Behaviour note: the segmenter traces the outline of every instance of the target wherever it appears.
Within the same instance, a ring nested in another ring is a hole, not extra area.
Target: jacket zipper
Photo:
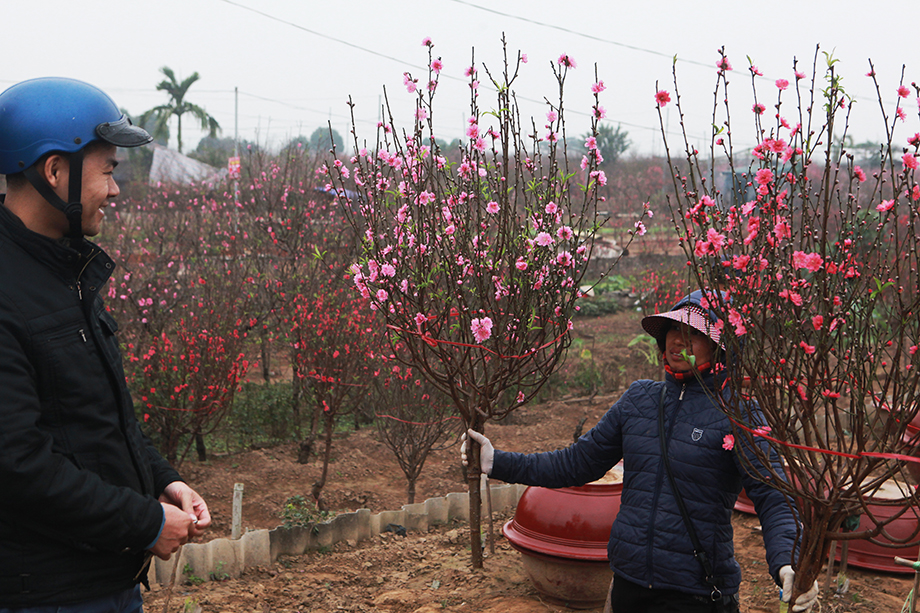
[[[147,493],[143,477],[143,473],[138,455],[141,451],[132,444],[132,438],[129,434],[126,419],[127,409],[123,401],[119,385],[115,383],[113,389],[116,395],[115,401],[118,412],[120,429],[137,475],[139,484],[143,493]],[[88,321],[94,317],[92,304],[87,305],[83,303],[81,277],[91,263],[99,254],[99,250],[93,250],[86,260],[76,279],[76,285],[81,306]],[[100,343],[94,335],[94,340],[100,353],[103,365],[111,381],[117,381],[117,376],[113,366]],[[88,342],[83,329],[79,331],[84,342]]]

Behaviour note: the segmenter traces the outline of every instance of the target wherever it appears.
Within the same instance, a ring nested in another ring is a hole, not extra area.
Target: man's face
[[[116,146],[108,144],[92,144],[84,153],[81,202],[83,206],[82,219],[82,226],[83,234],[87,236],[95,236],[100,233],[102,222],[105,216],[104,209],[109,204],[109,200],[118,196],[120,191],[113,177],[113,172],[118,163],[115,158]]]
[[[711,339],[701,332],[683,323],[675,322],[665,335],[665,360],[673,372],[689,371],[694,367],[684,356],[695,356],[695,366],[699,366],[711,361],[713,352],[713,347]]]

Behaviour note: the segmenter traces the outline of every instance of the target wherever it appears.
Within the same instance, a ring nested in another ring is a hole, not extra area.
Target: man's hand
[[[159,558],[166,560],[189,540],[189,534],[193,525],[192,516],[173,504],[161,502],[165,519],[163,528],[158,539],[150,551]]]
[[[490,474],[493,466],[494,456],[494,448],[490,441],[483,435],[470,429],[466,433],[462,435],[462,442],[460,450],[461,454],[461,461],[464,466],[468,466],[468,460],[466,451],[467,447],[467,437],[475,441],[480,444],[480,468],[482,473],[486,475]]]
[[[817,599],[819,591],[819,587],[816,580],[810,590],[798,596],[791,609],[795,613],[807,611],[811,608]],[[791,565],[785,565],[779,569],[778,574],[782,584],[782,600],[789,603],[792,593],[795,576],[795,572]]]
[[[185,483],[181,481],[174,481],[167,486],[159,498],[160,502],[177,507],[186,513],[189,517],[190,523],[188,533],[188,539],[201,536],[211,524],[211,518],[206,504],[203,498]]]

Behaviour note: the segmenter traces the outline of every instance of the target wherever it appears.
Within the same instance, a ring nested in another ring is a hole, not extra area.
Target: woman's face
[[[713,353],[713,343],[709,337],[696,329],[682,323],[674,322],[666,334],[665,341],[665,361],[673,372],[682,372],[691,370],[696,366],[704,364],[711,361]],[[690,355],[694,357],[695,364],[691,364],[689,360]]]

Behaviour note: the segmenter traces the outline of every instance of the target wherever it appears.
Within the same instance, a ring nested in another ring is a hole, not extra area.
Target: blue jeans
[[[134,588],[108,596],[80,603],[62,606],[50,605],[16,608],[0,608],[0,613],[143,613],[143,603],[140,591],[140,586],[135,586]]]

